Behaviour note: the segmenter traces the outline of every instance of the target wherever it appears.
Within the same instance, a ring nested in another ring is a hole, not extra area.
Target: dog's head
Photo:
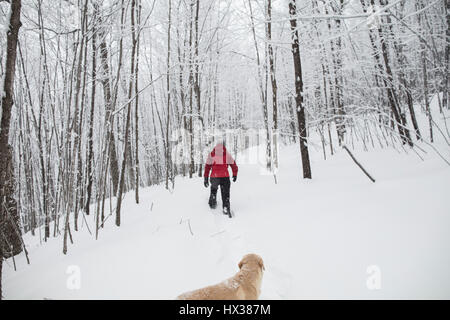
[[[239,263],[238,265],[240,270],[245,265],[252,266],[256,266],[260,268],[262,272],[265,268],[262,258],[259,255],[255,254],[246,254]]]

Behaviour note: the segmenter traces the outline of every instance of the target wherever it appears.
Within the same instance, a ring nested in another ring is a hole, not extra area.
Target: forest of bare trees
[[[181,0],[75,0],[71,1],[3,0],[0,4],[0,63],[1,85],[0,178],[0,271],[2,260],[22,252],[21,234],[30,233],[44,242],[53,237],[61,237],[62,252],[67,252],[80,225],[86,225],[86,215],[94,215],[96,224],[93,236],[97,238],[106,219],[114,219],[117,226],[121,225],[121,200],[130,190],[139,204],[139,188],[160,184],[170,191],[176,188],[175,176],[195,178],[202,174],[202,151],[220,131],[233,130],[233,153],[248,146],[248,131],[263,130],[258,141],[266,146],[267,169],[276,177],[279,144],[299,143],[299,162],[304,178],[314,178],[314,168],[309,159],[309,152],[321,152],[326,159],[343,146],[351,147],[354,140],[362,141],[365,149],[373,147],[404,149],[415,148],[417,140],[431,145],[436,134],[450,140],[448,127],[439,127],[433,117],[448,109],[450,20],[448,0]],[[316,150],[307,142],[310,134],[319,134],[322,145]],[[430,100],[437,95],[440,110],[430,110]],[[427,126],[420,127],[417,120],[419,114],[427,115]],[[174,158],[182,152],[182,162]]]

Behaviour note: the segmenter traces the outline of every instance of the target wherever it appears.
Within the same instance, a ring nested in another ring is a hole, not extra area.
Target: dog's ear
[[[265,271],[265,268],[264,263],[262,259],[261,258],[258,262],[259,265],[262,270]]]

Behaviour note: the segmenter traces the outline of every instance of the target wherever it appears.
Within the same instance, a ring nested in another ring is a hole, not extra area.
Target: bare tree
[[[266,165],[267,169],[271,170],[271,159],[272,155],[271,146],[271,138],[270,140],[271,131],[269,128],[268,110],[267,101],[267,90],[265,90],[265,86],[261,70],[262,66],[261,61],[258,45],[255,28],[254,15],[252,7],[251,0],[248,0],[249,8],[250,12],[251,26],[252,32],[255,48],[256,56],[258,81],[260,93],[260,97],[262,106],[264,122],[266,133]],[[267,80],[266,83],[267,86]]]
[[[93,133],[94,125],[96,84],[97,63],[96,62],[97,46],[96,39],[97,35],[94,24],[93,28],[92,41],[92,72],[91,95],[91,106],[89,120],[88,146],[87,165],[87,196],[86,200],[85,209],[86,215],[90,215],[90,205],[92,192],[92,188],[94,179],[92,170],[94,153],[93,148]],[[98,4],[94,2],[94,9],[93,18],[95,22],[98,12]]]
[[[129,86],[128,95],[127,112],[125,128],[124,139],[124,149],[119,184],[117,196],[116,215],[116,226],[120,226],[121,220],[121,207],[122,201],[125,182],[125,175],[126,167],[127,161],[130,166],[129,153],[131,152],[130,139],[130,131],[132,98],[134,79],[136,69],[135,68],[135,63],[137,43],[135,27],[136,27],[135,17],[136,13],[135,6],[136,8],[136,0],[131,0],[131,18],[132,40],[131,65]],[[135,176],[133,170],[129,168],[129,175],[131,180],[134,181]]]
[[[136,28],[133,29],[133,38],[136,43],[132,45],[136,45],[136,60],[134,73],[135,85],[134,84],[135,92],[135,199],[136,203],[139,203],[139,187],[140,181],[139,158],[139,85],[139,54],[140,44],[141,22],[141,16],[142,6],[140,0],[137,0],[137,4],[136,9],[138,31],[136,33]]]
[[[450,0],[445,0],[444,6],[444,10],[446,18],[446,34],[444,39],[445,47],[445,58],[444,63],[445,61],[444,74],[444,83],[443,104],[445,108],[450,109],[449,104],[449,94],[450,72],[450,35]]]
[[[172,17],[171,12],[172,8],[172,4],[171,0],[169,0],[168,7],[168,20],[167,43],[167,73],[166,78],[167,100],[167,112],[166,135],[166,147],[165,151],[166,169],[166,173],[165,186],[167,190],[169,187],[169,175],[171,168],[170,149],[169,142],[170,114],[171,95],[170,92],[171,88],[170,87],[170,62],[171,48],[170,44],[171,38],[171,31]]]
[[[272,43],[272,0],[267,0],[267,31],[268,51],[268,55],[270,70],[270,76],[272,87],[272,96],[273,118],[273,132],[274,130],[273,139],[273,159],[274,167],[277,168],[278,166],[278,156],[277,152],[278,144],[278,113],[277,90],[278,92],[275,70],[275,62]]]
[[[302,69],[297,26],[296,13],[296,0],[290,0],[289,4],[289,8],[292,42],[292,51],[294,63],[295,77],[295,90],[296,94],[295,98],[296,102],[296,109],[298,124],[300,149],[303,169],[303,177],[310,179],[312,178],[307,141],[307,136],[305,114],[305,109],[303,103],[303,86]]]
[[[13,97],[14,95],[14,83],[17,51],[17,47],[19,31],[21,24],[20,18],[21,14],[21,0],[11,0],[9,27],[7,34],[6,62],[4,80],[2,91],[1,106],[2,111],[1,115],[0,132],[0,236],[0,299],[2,299],[2,288],[1,284],[3,259],[9,257],[16,255],[22,251],[21,236],[18,226],[19,218],[17,210],[17,204],[14,195],[15,187],[14,182],[12,148],[9,144],[10,123],[12,110],[14,103]]]

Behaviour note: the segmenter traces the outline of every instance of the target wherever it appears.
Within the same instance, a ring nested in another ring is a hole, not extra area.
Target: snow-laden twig
[[[122,105],[120,108],[113,112],[112,112],[111,116],[114,116],[124,110],[128,105],[130,103],[136,99],[141,93],[152,85],[160,79],[165,76],[169,73],[169,70],[171,70],[178,66],[179,65],[173,65],[166,73],[162,73],[157,77],[152,80],[143,87],[133,96],[124,103]]]

